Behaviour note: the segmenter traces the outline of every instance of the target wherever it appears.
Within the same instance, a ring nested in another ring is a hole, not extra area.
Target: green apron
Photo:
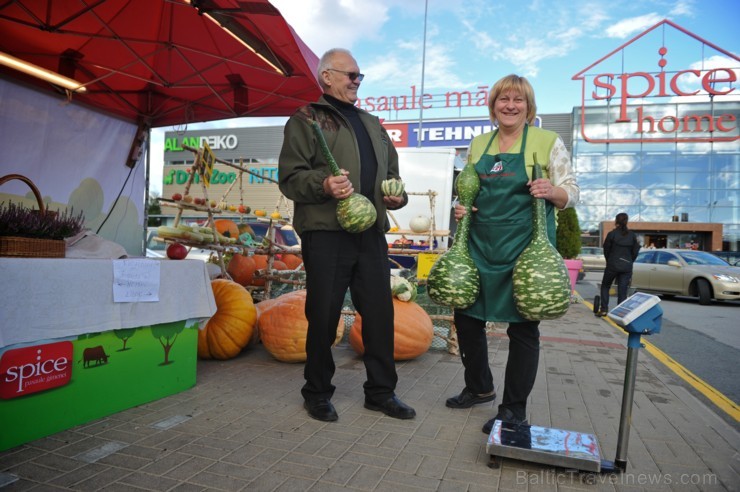
[[[519,154],[503,153],[492,155],[487,153],[498,132],[494,132],[475,168],[481,181],[480,191],[474,205],[479,210],[473,214],[470,232],[470,253],[480,273],[481,285],[479,297],[473,305],[460,312],[471,317],[488,321],[515,322],[528,321],[519,315],[513,297],[512,273],[517,258],[530,242],[532,235],[532,198],[526,185],[529,180],[525,162],[525,154],[528,125],[524,126]],[[555,245],[555,229],[554,206],[546,201],[548,235],[549,241]]]

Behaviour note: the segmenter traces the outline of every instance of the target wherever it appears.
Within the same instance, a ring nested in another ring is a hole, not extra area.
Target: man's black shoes
[[[497,415],[485,423],[481,431],[486,434],[490,434],[494,424],[495,420],[500,420],[503,422],[511,423],[517,425],[528,425],[526,418],[518,416],[511,410],[507,408],[503,408],[499,407],[499,411]]]
[[[484,394],[475,394],[466,387],[465,387],[459,395],[446,399],[446,406],[450,408],[469,408],[474,405],[494,401],[496,398],[495,390]]]
[[[383,401],[374,401],[366,397],[365,400],[364,407],[370,410],[379,411],[393,418],[402,419],[410,419],[414,418],[416,414],[415,410],[402,402],[395,396],[393,396]]]
[[[304,407],[307,411],[310,417],[320,421],[329,422],[338,421],[338,414],[329,399],[318,399],[312,401],[304,400]]]

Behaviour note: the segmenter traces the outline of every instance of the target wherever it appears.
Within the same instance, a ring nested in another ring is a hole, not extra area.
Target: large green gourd
[[[559,318],[565,314],[569,308],[571,291],[569,275],[563,259],[554,246],[548,241],[546,220],[545,199],[532,197],[533,219],[533,236],[530,243],[518,257],[513,272],[513,293],[517,309],[523,318],[534,321]],[[542,170],[535,152],[532,181],[542,177]]]
[[[466,213],[461,219],[458,225],[453,246],[436,261],[432,267],[427,282],[428,294],[435,303],[459,309],[463,309],[472,305],[478,297],[480,288],[480,279],[478,270],[470,255],[468,243],[470,224],[472,213],[472,206],[480,190],[480,180],[473,164],[467,164],[458,176],[455,184],[460,203],[466,208]]]
[[[363,232],[372,226],[376,222],[377,216],[377,212],[371,201],[361,194],[353,192],[349,197],[339,200],[336,213],[338,221],[341,227],[348,232],[355,233]],[[330,167],[331,171],[334,176],[341,176],[341,171],[330,151],[319,125],[315,120],[311,120],[311,124],[320,146],[322,152]]]

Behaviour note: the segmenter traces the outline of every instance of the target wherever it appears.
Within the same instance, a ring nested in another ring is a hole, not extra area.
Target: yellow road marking
[[[707,398],[728,415],[737,421],[740,421],[740,407],[734,402],[719,391],[704,381],[685,367],[680,364],[660,349],[651,343],[641,339],[647,351],[666,366],[670,370]],[[603,319],[622,333],[625,333],[623,329],[606,316]],[[587,306],[593,311],[593,305],[585,300],[582,303]]]

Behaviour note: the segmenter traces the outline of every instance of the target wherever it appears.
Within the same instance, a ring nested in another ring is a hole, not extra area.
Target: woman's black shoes
[[[446,399],[446,406],[450,408],[469,408],[474,405],[494,401],[496,398],[495,390],[484,394],[475,394],[466,387],[465,387],[459,395]]]

